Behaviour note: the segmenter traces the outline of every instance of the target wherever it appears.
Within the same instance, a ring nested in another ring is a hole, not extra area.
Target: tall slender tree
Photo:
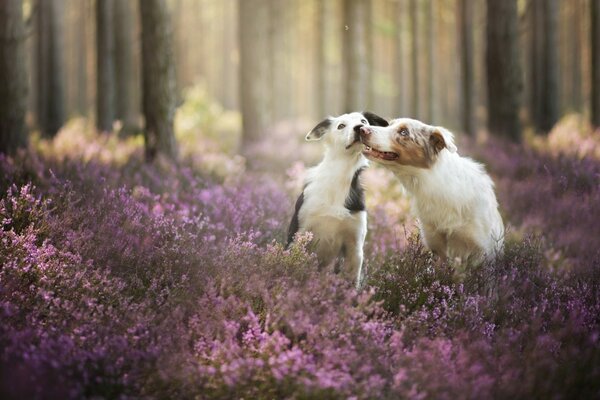
[[[243,146],[258,140],[263,135],[269,120],[269,94],[268,37],[268,0],[238,0],[238,4],[240,55],[240,91],[243,133]]]
[[[435,111],[435,75],[436,53],[436,25],[434,8],[435,10],[435,0],[427,0],[424,5],[427,23],[425,25],[427,55],[426,60],[426,69],[427,73],[426,86],[427,95],[426,102],[426,117],[429,123],[435,123],[436,118]]]
[[[591,0],[591,54],[591,67],[592,75],[591,79],[592,83],[591,97],[591,121],[593,126],[600,129],[600,0]]]
[[[582,6],[582,0],[572,0],[569,3],[570,7],[569,24],[573,28],[569,30],[569,36],[571,75],[571,81],[570,85],[571,89],[570,104],[571,109],[578,112],[582,112],[582,104],[583,100],[582,91],[582,74],[581,70],[582,64],[582,36],[581,38],[582,29],[586,25],[581,23],[582,14],[581,10]]]
[[[316,116],[323,116],[328,114],[327,107],[329,103],[327,86],[328,78],[327,48],[328,30],[331,2],[319,0],[315,0],[316,6],[315,18],[316,16],[315,27],[317,31],[314,36],[315,40],[315,66],[316,78],[315,82],[316,90]]]
[[[488,128],[495,135],[506,137],[516,141],[521,139],[521,126],[519,118],[520,99],[522,87],[521,68],[519,59],[518,40],[518,23],[517,0],[487,0],[487,20],[486,37],[487,41],[486,56],[487,83],[488,89]]]
[[[558,68],[559,64],[558,21],[559,12],[558,7],[558,0],[541,0],[542,11],[543,33],[542,37],[543,41],[541,67],[541,95],[538,100],[541,102],[539,123],[538,130],[542,132],[549,132],[558,120],[560,112],[559,79],[559,73]]]
[[[469,135],[474,135],[476,130],[475,126],[474,109],[474,58],[473,54],[474,50],[473,19],[473,0],[457,0],[457,12],[459,33],[460,53],[461,98],[461,108],[460,106],[461,122],[463,131]]]
[[[541,0],[529,0],[528,5],[528,22],[529,26],[528,39],[528,89],[528,112],[530,121],[536,130],[540,126],[541,116],[541,103],[539,100],[542,95],[542,46],[543,28],[542,17]]]
[[[113,20],[114,16],[113,7],[113,0],[96,0],[96,39],[97,85],[96,89],[97,97],[97,103],[96,124],[98,131],[107,132],[111,131],[115,115],[115,86],[114,31]]]
[[[26,144],[25,127],[25,114],[27,102],[27,81],[25,61],[25,30],[23,21],[22,0],[2,0],[0,4],[0,153],[11,153]]]
[[[76,112],[81,115],[86,115],[87,111],[88,84],[87,79],[87,40],[86,29],[90,29],[86,25],[85,20],[86,21],[88,5],[86,1],[77,1],[77,13],[76,15],[79,22],[76,28],[75,38],[76,56]]]
[[[413,118],[420,118],[420,110],[419,75],[419,60],[418,27],[419,27],[418,20],[418,0],[409,0],[409,15],[410,37],[410,47],[409,58],[411,62],[411,79],[409,80],[410,84],[411,104],[410,113]]]
[[[121,121],[122,125],[122,133],[127,134],[134,132],[137,128],[138,110],[135,93],[137,87],[134,60],[134,44],[135,13],[133,9],[135,3],[128,1],[116,0],[114,6],[115,58],[115,117]]]
[[[290,20],[288,7],[285,1],[275,0],[269,0],[269,15],[268,19],[269,27],[268,39],[269,37],[268,50],[269,59],[270,93],[269,98],[271,101],[268,107],[270,108],[272,119],[275,120],[287,117],[287,102],[275,101],[273,99],[289,98],[288,87],[287,83],[291,79],[287,65],[289,54],[288,50],[289,48],[288,33]]]
[[[36,7],[35,65],[36,114],[38,126],[43,136],[54,136],[65,122],[65,102],[64,67],[62,29],[63,0],[37,0]]]
[[[140,0],[139,5],[141,20],[142,63],[142,93],[143,112],[145,120],[144,138],[146,159],[151,162],[159,153],[171,159],[177,158],[177,150],[174,135],[175,91],[175,82],[172,43],[172,33],[166,0]]]
[[[396,96],[396,100],[395,113],[398,115],[407,114],[406,105],[407,101],[406,96],[406,73],[407,69],[406,65],[405,46],[405,31],[403,22],[395,25],[396,29],[395,36],[395,56],[394,61],[395,81],[395,85],[397,89]],[[395,4],[396,11],[394,12],[395,18],[399,21],[404,21],[406,18],[405,0],[398,0]]]
[[[345,86],[344,111],[347,112],[363,109],[367,107],[369,89],[367,39],[367,30],[366,18],[368,14],[368,3],[364,0],[344,0],[343,7],[344,11],[342,27],[343,41],[343,63],[345,74],[344,78]]]

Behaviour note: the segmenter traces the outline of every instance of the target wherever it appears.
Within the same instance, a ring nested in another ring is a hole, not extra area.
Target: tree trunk
[[[269,14],[268,21],[269,27],[268,42],[269,65],[270,103],[268,107],[271,111],[271,119],[275,121],[289,116],[286,104],[288,102],[278,101],[274,99],[279,99],[290,98],[287,82],[291,79],[287,63],[289,48],[289,44],[287,40],[288,27],[290,22],[288,6],[288,2],[279,0],[269,0]]]
[[[316,16],[315,27],[317,31],[314,36],[316,41],[315,50],[316,91],[316,112],[317,118],[321,118],[329,114],[327,107],[330,103],[330,99],[328,99],[328,92],[327,88],[328,76],[327,50],[326,45],[328,38],[328,27],[330,19],[330,2],[320,0],[316,0]]]
[[[64,67],[62,37],[62,0],[38,0],[36,7],[36,23],[37,27],[35,59],[36,73],[36,83],[37,102],[36,106],[37,122],[42,135],[48,137],[54,136],[62,126],[65,120],[64,91]]]
[[[522,87],[521,69],[519,58],[517,0],[487,0],[487,35],[486,61],[488,96],[488,126],[492,134],[505,137],[518,142],[521,137],[521,127],[519,119],[520,98]]]
[[[582,92],[582,72],[581,74],[582,46],[581,41],[582,23],[581,0],[572,0],[570,3],[571,10],[570,19],[570,23],[571,29],[569,30],[570,34],[571,60],[571,99],[570,101],[572,110],[578,112],[582,112],[582,103],[583,99]]]
[[[86,1],[80,0],[77,4],[77,17],[79,21],[76,28],[76,33],[77,37],[75,38],[76,46],[76,80],[77,84],[76,93],[76,111],[78,114],[83,116],[87,114],[87,89],[88,91],[87,82],[87,39],[86,30],[87,6]]]
[[[367,106],[369,86],[368,83],[368,62],[366,20],[368,3],[364,0],[344,0],[343,7],[344,11],[343,30],[343,61],[345,73],[344,79],[345,89],[344,112],[361,111]]]
[[[220,78],[223,95],[223,106],[227,109],[232,110],[237,108],[237,80],[233,77],[237,77],[237,71],[236,64],[232,61],[232,56],[237,48],[237,29],[234,25],[227,29],[223,29],[222,35],[223,47],[222,57],[223,73]],[[225,0],[223,6],[223,24],[229,24],[235,13],[236,0]]]
[[[395,36],[396,43],[395,48],[394,71],[396,91],[396,100],[395,115],[402,115],[407,113],[406,106],[406,62],[407,58],[405,54],[405,47],[404,42],[405,32],[403,23],[406,19],[405,6],[405,0],[400,0],[395,3],[396,10],[394,14],[395,18],[398,23],[394,25],[396,29]]]
[[[419,96],[419,58],[418,35],[418,9],[417,0],[409,0],[409,23],[411,35],[410,40],[410,51],[408,55],[411,62],[411,79],[409,80],[410,84],[411,104],[410,116],[413,118],[419,118],[420,113],[419,106],[420,99]]]
[[[542,87],[541,83],[542,69],[542,46],[543,34],[542,13],[540,0],[529,0],[529,41],[528,45],[529,61],[529,69],[528,73],[529,91],[528,103],[530,121],[536,130],[537,130],[541,123],[541,104],[540,99],[542,95]]]
[[[436,75],[434,71],[436,61],[435,58],[436,53],[435,48],[435,39],[436,35],[435,30],[436,25],[434,9],[434,0],[427,0],[425,4],[426,25],[427,67],[427,78],[426,83],[427,97],[426,101],[427,107],[427,120],[429,124],[434,124],[436,116],[435,113],[435,77]]]
[[[476,133],[474,105],[474,61],[473,52],[474,46],[473,23],[473,0],[458,0],[458,8],[457,16],[459,20],[460,63],[461,81],[461,106],[460,108],[462,128],[465,133],[472,136]]]
[[[240,91],[243,132],[243,147],[257,140],[264,134],[269,118],[269,83],[268,46],[268,0],[239,0],[238,4],[240,56]]]
[[[137,128],[137,124],[138,112],[135,101],[134,93],[136,89],[136,74],[134,68],[133,46],[134,36],[134,17],[135,13],[132,9],[134,3],[127,1],[117,0],[114,7],[115,43],[115,73],[116,79],[115,96],[115,117],[121,121],[122,125],[122,133],[127,134],[134,133]]]
[[[591,79],[592,83],[591,97],[591,123],[596,128],[600,128],[600,0],[591,0],[591,51],[591,67],[592,75]]]
[[[96,0],[96,44],[97,80],[97,105],[96,126],[99,131],[104,132],[111,132],[114,119],[115,85],[114,52],[113,0]]]
[[[0,153],[13,153],[17,148],[25,146],[26,142],[25,129],[25,115],[27,103],[27,80],[25,60],[25,41],[26,37],[22,10],[23,6],[21,0],[1,0],[0,5]]]
[[[363,23],[365,27],[366,57],[366,80],[367,94],[365,103],[362,109],[372,109],[375,102],[376,97],[374,81],[373,77],[375,73],[374,65],[375,61],[374,54],[374,36],[375,22],[373,18],[375,4],[375,0],[371,0],[366,2],[365,9],[365,14],[363,19]]]
[[[559,118],[560,111],[559,100],[559,70],[558,72],[559,61],[558,48],[559,50],[558,35],[558,0],[542,0],[541,5],[543,12],[543,37],[543,57],[541,61],[542,70],[541,79],[541,97],[537,100],[541,102],[540,111],[540,123],[537,130],[546,133],[550,131]]]
[[[174,135],[175,93],[175,83],[172,44],[172,35],[166,0],[140,0],[139,5],[141,18],[142,72],[143,112],[145,119],[144,137],[145,141],[145,153],[147,161],[152,161],[159,153],[173,160],[178,155]]]

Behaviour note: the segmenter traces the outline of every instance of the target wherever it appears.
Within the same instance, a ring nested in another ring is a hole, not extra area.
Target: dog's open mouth
[[[369,157],[390,161],[397,159],[399,156],[397,153],[380,151],[369,146],[365,145],[365,150],[364,148],[363,154],[366,156],[371,156]]]

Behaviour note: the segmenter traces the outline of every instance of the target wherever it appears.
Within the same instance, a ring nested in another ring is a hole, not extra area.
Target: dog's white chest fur
[[[322,259],[331,261],[343,250],[348,251],[359,238],[364,238],[367,230],[367,221],[366,210],[351,210],[347,208],[347,200],[352,188],[352,181],[355,177],[356,172],[367,166],[367,161],[361,156],[360,160],[349,165],[342,162],[329,162],[325,160],[317,166],[309,170],[304,193],[304,203],[299,212],[299,230],[313,232],[317,241],[317,251]]]

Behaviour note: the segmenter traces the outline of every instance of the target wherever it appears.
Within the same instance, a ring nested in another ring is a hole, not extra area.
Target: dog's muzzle
[[[361,141],[360,135],[361,129],[363,126],[364,125],[360,124],[353,127],[354,136],[352,141],[348,146],[347,144],[346,149],[348,149],[354,145],[356,143]]]

